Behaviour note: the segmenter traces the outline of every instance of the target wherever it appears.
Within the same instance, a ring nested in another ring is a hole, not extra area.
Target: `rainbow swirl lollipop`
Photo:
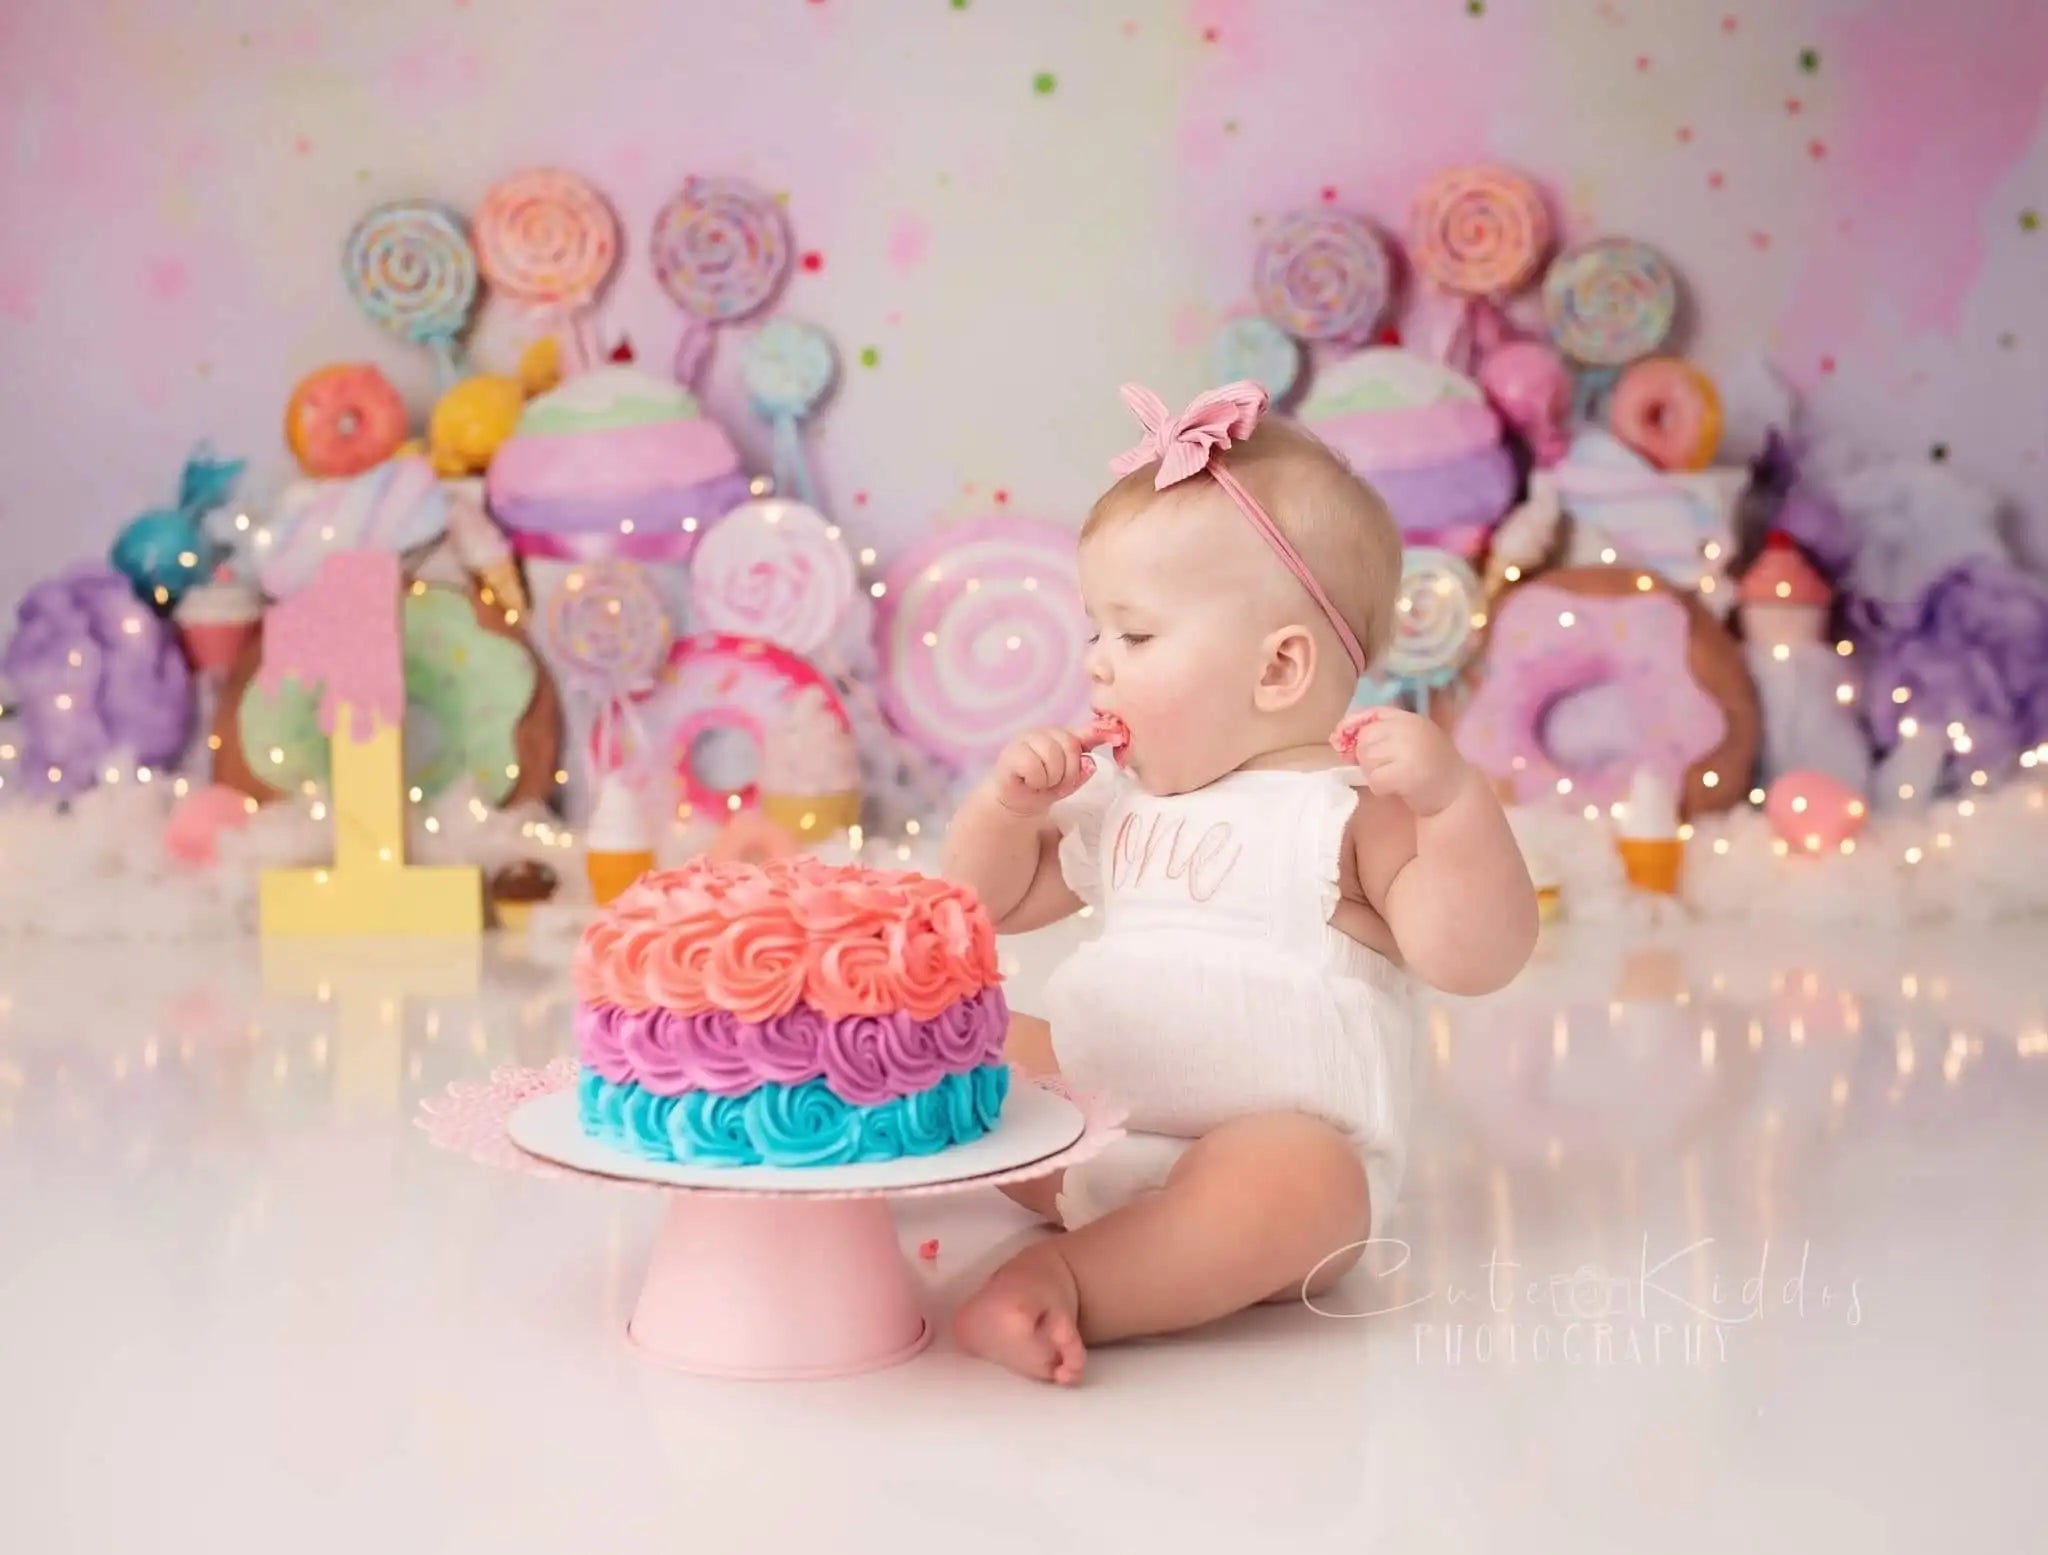
[[[1589,367],[1617,367],[1656,353],[1671,335],[1680,295],[1675,270],[1658,251],[1631,239],[1612,237],[1594,241],[1560,256],[1549,268],[1542,292],[1551,339],[1571,358]]]
[[[1535,278],[1551,240],[1550,219],[1540,191],[1526,178],[1500,167],[1476,166],[1451,169],[1430,180],[1413,204],[1410,223],[1410,251],[1418,271],[1447,290],[1468,297],[1502,297],[1519,290]]]
[[[1392,277],[1384,240],[1365,218],[1338,210],[1306,209],[1283,218],[1262,244],[1255,264],[1254,291],[1261,310],[1273,323],[1300,339],[1357,345],[1370,341],[1390,300]]]
[[[467,323],[478,294],[478,259],[457,217],[444,207],[427,202],[393,202],[373,208],[353,227],[344,250],[344,275],[352,297],[371,320],[387,330],[433,351],[445,384],[453,384],[460,372],[455,345]]]
[[[678,376],[686,382],[694,379],[710,342],[709,328],[749,317],[771,303],[787,274],[792,247],[781,205],[756,187],[736,179],[691,177],[656,215],[649,248],[658,282],[691,319],[677,361]]]
[[[1476,647],[1484,595],[1478,578],[1466,561],[1444,550],[1422,547],[1404,552],[1394,641],[1383,659],[1362,682],[1355,704],[1371,705],[1413,696],[1424,713],[1431,693],[1454,683]]]

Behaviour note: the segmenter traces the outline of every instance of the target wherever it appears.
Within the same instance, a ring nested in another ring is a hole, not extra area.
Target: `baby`
[[[1082,527],[1077,561],[1094,636],[1084,662],[1099,726],[1120,736],[1113,764],[1087,753],[1097,734],[1049,728],[1016,739],[962,805],[945,841],[945,872],[978,891],[1002,932],[1027,932],[1092,906],[1103,930],[1054,973],[1046,1022],[1017,1016],[1008,1037],[1011,1062],[1127,1106],[1131,1137],[1092,1162],[1010,1193],[1063,1231],[1005,1263],[955,1317],[962,1347],[1036,1379],[1078,1382],[1088,1345],[1191,1328],[1262,1301],[1318,1293],[1347,1271],[1396,1195],[1405,1158],[1412,1038],[1410,976],[1459,995],[1493,991],[1517,974],[1535,943],[1537,904],[1518,846],[1488,785],[1429,720],[1390,707],[1345,719],[1359,675],[1392,637],[1401,544],[1383,502],[1322,444],[1292,424],[1264,419],[1265,391],[1242,381],[1204,395],[1176,419],[1148,389],[1122,391],[1147,431]]]

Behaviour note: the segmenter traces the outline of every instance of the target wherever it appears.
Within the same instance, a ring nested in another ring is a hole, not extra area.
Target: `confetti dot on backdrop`
[[[951,8],[955,10],[964,10],[968,8],[971,0],[950,0]]]
[[[1326,203],[1334,203],[1338,197],[1338,191],[1335,186],[1325,185],[1321,191],[1321,198]]]
[[[1788,114],[1796,116],[1803,111],[1803,104],[1800,99],[1793,97],[1785,99],[1785,109]]]
[[[2012,349],[2016,343],[2016,335],[2012,332],[2008,331],[2000,334],[1997,341],[2001,348]]]
[[[1224,133],[1233,135],[1239,132],[1239,121],[1235,119],[1227,119],[1222,125]]]
[[[305,135],[301,134],[294,139],[294,151],[301,156],[309,154],[312,149],[312,141]]]
[[[1050,95],[1055,91],[1057,84],[1057,77],[1051,72],[1042,71],[1034,75],[1032,83],[1034,92],[1040,95]]]
[[[1694,138],[1694,130],[1689,126],[1680,126],[1676,132],[1678,141],[1683,144],[1689,144]]]
[[[1710,188],[1718,190],[1725,186],[1725,175],[1719,171],[1709,172],[1707,182]]]
[[[824,268],[824,256],[820,251],[812,250],[804,253],[800,261],[802,268],[807,272],[816,274]]]
[[[2037,231],[2040,225],[2040,216],[2037,210],[2029,208],[2022,211],[2019,216],[2019,224],[2022,231],[2030,233]]]
[[[1932,461],[1938,463],[1946,463],[1950,456],[1950,449],[1947,443],[1936,443],[1929,449],[1929,456]]]
[[[1810,158],[1817,161],[1826,159],[1827,148],[1825,143],[1818,139],[1809,142],[1808,149],[1808,154]]]
[[[1212,26],[1203,29],[1202,38],[1205,43],[1213,44],[1220,41],[1220,29]]]
[[[1646,55],[1638,55],[1635,60],[1635,67],[1638,72],[1647,72],[1651,67],[1651,58]]]
[[[856,506],[865,507],[868,502],[868,493],[863,490],[854,492],[853,500]]]
[[[1810,47],[1801,50],[1799,57],[1799,66],[1802,72],[1809,74],[1816,74],[1820,68],[1821,58],[1818,50]]]
[[[1484,0],[1467,0],[1466,10],[1468,15],[1474,17],[1482,17],[1485,12]]]
[[[1824,374],[1832,374],[1836,369],[1836,360],[1832,355],[1821,357],[1819,363],[1820,371]]]
[[[1750,241],[1753,247],[1760,251],[1767,250],[1771,245],[1771,235],[1767,232],[1759,230],[1750,232]]]
[[[863,367],[872,368],[879,364],[880,356],[879,350],[874,345],[862,348],[859,354],[859,362]]]
[[[1738,30],[1739,22],[1737,17],[1731,14],[1723,17],[1721,23],[1721,29],[1724,34],[1732,35]]]

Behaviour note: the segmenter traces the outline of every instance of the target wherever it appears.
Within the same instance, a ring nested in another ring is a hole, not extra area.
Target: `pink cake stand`
[[[890,1201],[1035,1180],[1088,1160],[1124,1136],[1122,1112],[1053,1082],[1018,1082],[999,1128],[975,1144],[914,1161],[802,1170],[684,1168],[640,1161],[582,1138],[573,1125],[576,1062],[564,1057],[542,1069],[501,1069],[486,1082],[459,1082],[423,1103],[419,1122],[435,1144],[488,1165],[544,1176],[593,1178],[667,1195],[667,1206],[628,1332],[636,1347],[658,1362],[701,1375],[760,1380],[840,1377],[897,1364],[916,1356],[933,1337],[889,1209]],[[705,1186],[706,1175],[735,1186]]]

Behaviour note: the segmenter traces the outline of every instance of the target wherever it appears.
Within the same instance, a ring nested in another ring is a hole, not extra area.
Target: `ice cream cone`
[[[655,856],[652,840],[635,796],[622,780],[615,776],[606,779],[599,791],[596,807],[586,828],[586,871],[596,906],[605,906],[627,889],[641,875],[654,868]]]
[[[654,867],[655,855],[651,849],[621,852],[592,850],[586,854],[586,870],[595,904],[601,907],[607,905],[632,885],[634,881]]]
[[[1684,843],[1675,837],[1662,839],[1635,839],[1623,837],[1616,840],[1630,883],[1638,889],[1656,894],[1673,895],[1677,893],[1684,855]]]

